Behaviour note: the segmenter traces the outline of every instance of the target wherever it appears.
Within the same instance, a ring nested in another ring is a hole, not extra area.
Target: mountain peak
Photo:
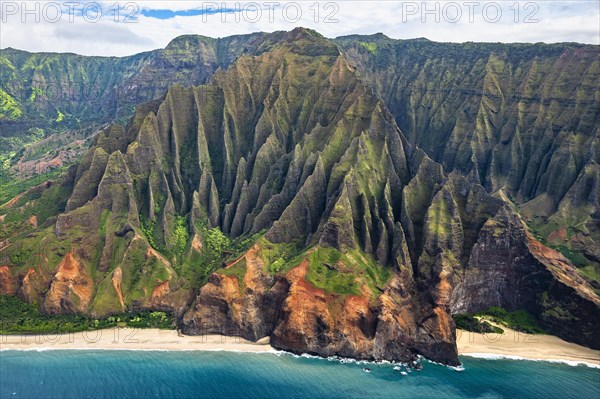
[[[206,36],[194,34],[189,34],[183,35],[178,36],[169,42],[165,48],[168,50],[182,47],[186,47],[190,45],[198,45],[201,43],[209,43],[215,41],[216,39]]]
[[[302,55],[317,56],[327,55],[336,56],[340,54],[336,44],[331,40],[323,36],[317,32],[311,29],[300,27],[284,33],[284,41],[292,44],[292,52]],[[274,39],[276,40],[279,38],[274,34]]]
[[[325,39],[325,37],[313,29],[301,27],[297,27],[290,31],[289,30],[289,34],[295,37],[316,37]]]

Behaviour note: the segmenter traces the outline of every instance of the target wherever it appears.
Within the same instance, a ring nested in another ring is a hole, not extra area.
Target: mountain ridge
[[[392,114],[333,41],[307,30],[296,30],[261,42],[256,54],[243,54],[225,69],[218,69],[206,84],[185,88],[174,84],[161,100],[141,104],[127,126],[111,125],[100,132],[78,166],[71,167],[62,180],[32,190],[3,210],[8,221],[34,213],[40,226],[13,233],[1,252],[8,255],[9,282],[0,286],[0,293],[17,284],[19,295],[30,301],[39,300],[47,312],[82,312],[100,316],[125,309],[168,309],[179,315],[181,328],[188,333],[234,331],[253,341],[269,334],[275,347],[293,351],[381,360],[411,361],[418,354],[448,364],[458,364],[452,311],[475,311],[488,306],[524,307],[555,334],[594,347],[599,325],[591,317],[600,305],[597,294],[566,258],[539,243],[529,232],[507,196],[491,197],[481,185],[455,171],[449,174],[423,151],[408,142]],[[43,216],[35,206],[59,197],[55,211]],[[229,239],[248,240],[233,254],[221,244]],[[499,283],[488,288],[488,278]]]

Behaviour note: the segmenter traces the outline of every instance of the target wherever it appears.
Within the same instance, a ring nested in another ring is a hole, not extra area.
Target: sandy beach
[[[174,330],[116,328],[111,329],[63,334],[31,335],[12,335],[0,336],[0,350],[45,350],[68,349],[109,350],[220,350],[246,352],[268,352],[274,349],[269,344],[269,337],[264,338],[255,343],[238,337],[219,335],[184,336],[179,334]]]
[[[270,346],[268,336],[255,343],[241,338],[214,334],[198,336],[183,336],[172,330],[116,328],[102,330],[64,334],[30,335],[18,335],[0,336],[0,350],[48,350],[71,349],[106,350],[197,350],[214,351],[218,350],[246,352],[268,352],[276,350]],[[506,358],[557,361],[573,364],[582,363],[600,366],[600,351],[583,347],[550,335],[530,335],[517,332],[504,327],[505,334],[479,334],[457,329],[457,343],[459,355],[487,358],[505,357]]]
[[[573,364],[584,363],[590,365],[600,366],[600,351],[591,349],[575,344],[567,342],[557,337],[548,335],[531,335],[517,332],[503,326],[504,334],[480,334],[461,330],[457,330],[457,345],[459,355],[463,355],[484,358],[504,357],[504,358],[557,361]]]

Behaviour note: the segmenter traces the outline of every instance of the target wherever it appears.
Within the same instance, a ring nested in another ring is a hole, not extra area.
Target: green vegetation
[[[529,222],[528,227],[531,232],[539,242],[549,247],[558,251],[577,267],[579,273],[590,280],[600,283],[600,266],[597,262],[593,262],[584,256],[583,252],[579,249],[570,247],[563,244],[554,244],[549,241],[547,235],[551,232],[555,231],[559,226],[551,224],[546,225]],[[569,227],[566,229],[568,238],[573,235],[573,228]],[[595,289],[596,291],[600,296],[600,289]]]
[[[578,271],[584,276],[593,281],[600,282],[600,267],[599,267],[595,265],[589,265],[582,267],[578,268]],[[598,295],[600,295],[600,291],[597,290]]]
[[[285,260],[281,257],[279,258],[268,266],[270,274],[276,274],[280,272],[285,264]]]
[[[230,259],[234,259],[238,257],[243,253],[247,251],[253,244],[259,240],[261,236],[263,236],[266,231],[266,229],[257,233],[250,235],[245,235],[238,237],[231,241],[228,250],[231,254]]]
[[[140,216],[141,227],[142,231],[153,249],[158,250],[154,237],[154,230],[156,226],[156,219],[155,219],[151,221],[147,219],[142,216]]]
[[[181,267],[182,275],[189,280],[194,287],[200,287],[205,284],[209,276],[223,265],[224,256],[231,252],[231,240],[218,228],[214,228],[208,229],[203,223],[197,226],[202,239],[203,245],[201,253],[191,250],[183,261]]]
[[[28,98],[28,102],[33,103],[38,96],[44,95],[44,91],[41,88],[37,87],[32,87],[31,89],[31,93]]]
[[[376,43],[370,42],[359,42],[362,47],[363,47],[373,54],[376,55],[378,52],[379,51]]]
[[[547,291],[543,291],[541,298],[541,304],[544,310],[541,315],[541,319],[552,319],[563,322],[570,322],[574,320],[575,316],[564,306],[565,304],[561,303],[555,299],[550,297]]]
[[[273,274],[279,273],[284,274],[300,263],[305,253],[301,251],[302,245],[298,243],[272,243],[264,237],[258,240],[261,249],[260,253],[261,257],[265,263],[265,272]],[[271,267],[273,263],[276,263],[275,267]]]
[[[0,206],[4,204],[19,194],[29,189],[46,181],[54,179],[64,172],[66,168],[60,168],[53,171],[38,175],[28,179],[16,179],[7,172],[5,171],[0,171]]]
[[[10,208],[4,208],[0,207],[0,214],[6,215],[0,231],[0,240],[3,240],[16,233],[21,235],[27,231],[34,229],[28,221],[31,216],[36,216],[38,226],[40,226],[49,218],[63,211],[66,203],[69,192],[69,188],[62,185],[58,179],[52,186],[33,190],[24,195]],[[0,191],[8,196],[20,191],[9,183],[8,186],[4,185],[0,185]],[[35,186],[36,179],[27,183]],[[5,194],[11,190],[16,190],[10,194]],[[56,171],[57,175],[61,171]],[[26,186],[19,186],[22,188]]]
[[[210,274],[218,270],[220,274],[237,276],[240,284],[240,289],[243,289],[243,281],[246,271],[246,263],[245,259],[240,260],[234,265],[228,268],[222,268],[225,262],[233,262],[249,249],[259,238],[264,232],[257,233],[252,235],[242,236],[232,240],[222,233],[219,228],[208,229],[205,225],[200,225],[199,229],[203,239],[203,249],[201,254],[192,251],[190,256],[185,260],[183,270],[184,276],[190,280],[193,286],[199,287],[205,284]]]
[[[560,252],[576,266],[579,268],[584,267],[591,262],[578,250],[570,248],[564,245],[557,245],[555,246],[551,246],[555,249]]]
[[[473,332],[480,333],[490,333],[503,334],[504,330],[498,327],[492,325],[488,322],[480,319],[469,314],[457,314],[453,316],[457,329],[460,329]]]
[[[0,171],[5,172],[13,165],[13,161],[17,159],[25,153],[27,147],[40,141],[45,138],[45,130],[38,128],[32,127],[27,131],[23,132],[17,136],[0,136]],[[47,148],[47,151],[56,150],[56,147],[52,148]]]
[[[87,316],[74,314],[48,315],[41,313],[36,304],[28,304],[13,296],[4,295],[0,297],[0,334],[31,333],[62,333],[93,330],[120,326],[121,327],[174,329],[174,322],[172,317],[164,312],[137,312],[118,314],[102,319],[94,319]]]
[[[472,316],[485,318],[497,324],[499,324],[511,329],[522,332],[532,334],[544,334],[545,332],[539,325],[535,316],[525,310],[520,309],[510,312],[499,307],[491,307],[486,310],[474,313]]]
[[[16,119],[20,118],[23,114],[23,112],[17,101],[8,94],[4,90],[0,89],[0,120],[5,118],[10,119]]]
[[[346,295],[361,295],[364,284],[369,288],[374,297],[378,297],[393,273],[387,268],[379,264],[369,255],[359,250],[350,250],[344,254],[333,248],[315,247],[311,250],[302,250],[302,246],[297,243],[273,243],[263,238],[258,241],[261,248],[261,256],[265,262],[265,272],[272,274],[284,274],[301,263],[304,259],[308,259],[309,266],[306,278],[313,285],[328,292]]]
[[[23,266],[27,260],[32,254],[33,253],[33,249],[20,246],[9,255],[12,264],[13,264],[17,266]]]
[[[351,250],[346,253],[342,253],[333,248],[316,247],[308,256],[309,268],[306,278],[316,287],[332,293],[356,295],[361,295],[364,284],[368,287],[374,297],[378,297],[389,280],[392,274],[389,269],[378,264],[372,257],[357,250]]]
[[[183,255],[186,248],[189,237],[186,218],[178,215],[176,220],[176,224],[175,229],[173,235],[173,251],[180,259]]]
[[[190,238],[186,216],[177,216],[171,238],[172,249],[168,250],[163,243],[162,235],[155,220],[151,221],[140,214],[141,229],[152,248],[169,258],[173,255],[176,257],[172,267],[193,287],[200,287],[206,283],[208,276],[223,266],[224,262],[236,259],[252,245],[263,233],[239,237],[233,240],[228,237],[217,227],[209,229],[204,223],[198,223],[196,227],[202,239],[202,248],[201,252],[190,250],[189,242]],[[241,271],[242,265],[232,270],[234,275],[246,273]]]
[[[309,254],[309,270],[306,277],[308,281],[312,283],[315,287],[323,289],[328,292],[332,292],[341,294],[361,295],[360,286],[354,273],[341,271],[337,263],[341,260],[342,254],[334,249],[330,248],[319,248]]]
[[[123,319],[125,324],[129,327],[138,328],[149,328],[170,329],[174,329],[174,322],[172,317],[165,312],[157,311],[151,312],[143,312],[136,314],[125,314]],[[108,322],[114,322],[115,316],[106,318]],[[117,316],[117,319],[122,317]]]
[[[245,259],[241,259],[236,263],[228,268],[224,268],[218,271],[218,273],[229,276],[233,276],[237,277],[241,292],[243,292],[244,286],[244,277],[246,273],[246,269],[247,267]]]
[[[218,263],[219,267],[223,257],[223,253],[231,247],[231,240],[217,227],[209,229],[204,228],[201,233],[204,241],[204,247],[203,249],[205,260],[209,265],[215,265]]]

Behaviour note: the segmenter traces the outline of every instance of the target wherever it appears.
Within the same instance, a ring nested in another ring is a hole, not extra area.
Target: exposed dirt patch
[[[146,259],[148,259],[152,257],[159,259],[165,266],[170,266],[170,263],[166,258],[151,247],[148,247],[147,251],[146,252]]]
[[[58,266],[49,290],[46,295],[45,304],[45,308],[48,312],[55,313],[66,311],[85,311],[92,298],[94,287],[92,279],[84,273],[84,268],[80,261],[74,257],[73,253],[69,252]]]
[[[151,299],[154,300],[160,299],[167,295],[171,292],[169,282],[169,280],[167,280],[154,287],[152,294]]]
[[[121,289],[122,275],[122,271],[121,267],[118,267],[114,270],[112,280],[112,284],[116,292],[123,311],[125,311],[125,306],[123,298]]]
[[[16,196],[3,205],[4,208],[10,208],[14,206],[24,195],[26,193],[21,193]]]
[[[12,275],[10,268],[7,266],[0,266],[0,295],[13,295],[16,291],[15,284],[15,280]]]
[[[203,246],[200,237],[196,234],[195,234],[192,240],[191,247],[197,251],[202,251]]]
[[[566,227],[562,227],[562,228],[556,230],[551,233],[548,237],[549,240],[553,242],[557,242],[566,241],[567,239],[567,232]]]

